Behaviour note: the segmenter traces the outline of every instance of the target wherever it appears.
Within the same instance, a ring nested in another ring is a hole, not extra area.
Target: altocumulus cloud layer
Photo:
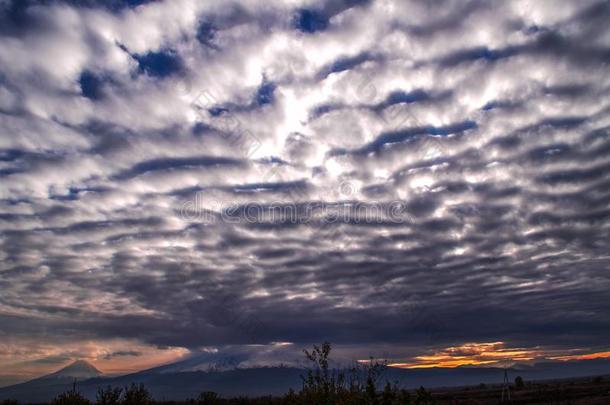
[[[326,339],[361,357],[377,347],[396,359],[467,342],[503,342],[510,347],[601,350],[608,342],[610,323],[609,277],[610,158],[609,117],[610,7],[607,1],[265,1],[5,1],[0,1],[0,336],[3,358],[15,364],[50,354],[49,360],[80,356],[103,359],[139,357],[148,350],[196,350],[249,345],[291,341],[297,347]],[[392,207],[401,217],[363,220],[355,214],[325,215],[351,207]],[[303,221],[272,214],[287,205],[299,215],[315,206],[315,219]]]

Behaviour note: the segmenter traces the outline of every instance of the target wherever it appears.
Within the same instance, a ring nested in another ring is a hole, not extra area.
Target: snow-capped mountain
[[[299,349],[289,345],[277,345],[264,348],[252,346],[253,347],[226,347],[221,350],[213,349],[205,349],[197,352],[193,352],[187,357],[173,363],[160,366],[141,372],[143,373],[168,373],[191,372],[218,372],[258,368],[273,367],[287,367],[302,368],[307,365],[302,361],[302,354]]]

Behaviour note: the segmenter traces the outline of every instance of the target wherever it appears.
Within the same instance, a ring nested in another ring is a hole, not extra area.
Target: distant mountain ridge
[[[6,399],[15,399],[25,403],[41,403],[49,401],[72,386],[74,380],[78,380],[77,389],[88,398],[94,399],[98,388],[108,386],[123,387],[133,383],[144,383],[155,399],[178,400],[194,398],[203,391],[214,391],[225,397],[244,395],[248,396],[279,395],[286,393],[289,389],[300,390],[302,383],[301,376],[305,374],[306,370],[294,367],[235,368],[222,371],[214,371],[214,366],[206,371],[192,371],[203,358],[194,358],[190,361],[182,361],[118,377],[107,377],[87,362],[76,362],[55,373],[21,384],[0,388],[0,401]],[[412,389],[421,386],[429,388],[438,387],[451,387],[484,384],[501,384],[505,369],[497,368],[467,367],[452,368],[404,369],[387,368],[381,378],[380,384],[396,381],[400,387]],[[597,359],[566,362],[550,361],[524,367],[507,369],[511,382],[518,374],[526,381],[573,378],[610,374],[610,359]],[[78,377],[88,374],[98,374],[91,378]]]

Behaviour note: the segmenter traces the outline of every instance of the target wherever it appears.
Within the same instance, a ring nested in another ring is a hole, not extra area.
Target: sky
[[[299,363],[303,348],[328,340],[343,361],[380,356],[399,367],[497,365],[506,362],[608,357],[610,330],[610,74],[610,3],[597,0],[430,1],[384,0],[208,0],[111,0],[0,0],[0,384],[30,378],[83,358],[107,373],[129,372],[207,352],[243,367]]]

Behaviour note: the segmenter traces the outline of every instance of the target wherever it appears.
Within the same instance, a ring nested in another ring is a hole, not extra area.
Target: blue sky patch
[[[141,55],[136,55],[133,57],[139,62],[139,71],[150,76],[162,78],[167,77],[180,71],[183,66],[182,60],[176,52],[172,50],[165,50],[167,51],[151,52]]]
[[[255,97],[255,101],[257,105],[262,106],[268,104],[272,104],[274,101],[274,93],[276,86],[274,83],[264,80],[260,87],[258,89]]]
[[[295,18],[294,23],[295,28],[302,32],[310,34],[327,29],[329,22],[328,18],[320,12],[312,9],[302,9],[297,11]]]
[[[92,100],[100,100],[103,96],[103,86],[104,82],[100,77],[93,73],[89,71],[83,71],[79,78],[79,82],[81,90],[83,96]]]

